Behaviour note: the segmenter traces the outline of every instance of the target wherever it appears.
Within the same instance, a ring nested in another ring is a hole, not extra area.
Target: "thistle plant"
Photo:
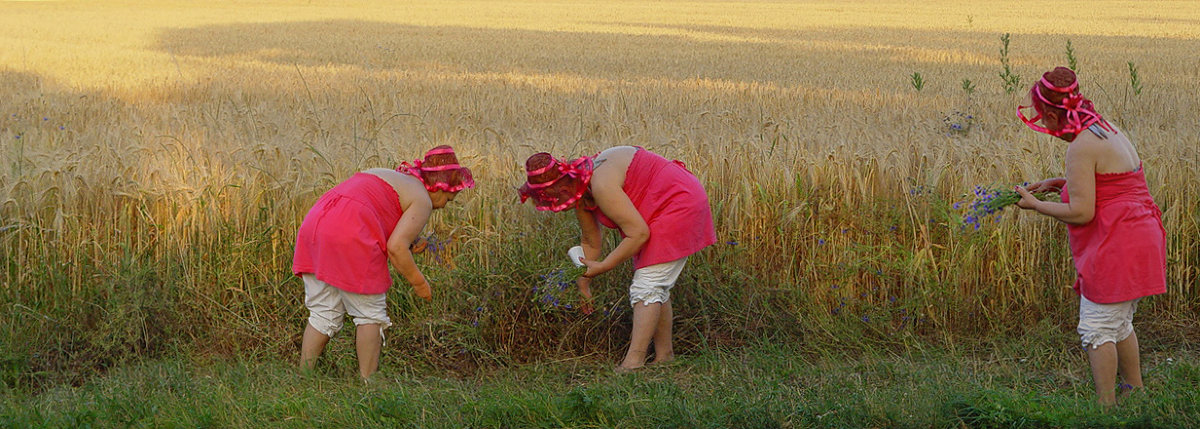
[[[1137,68],[1134,62],[1128,62],[1128,66],[1130,75],[1130,83],[1132,88],[1135,95],[1140,95],[1142,89],[1142,85],[1138,73]]]
[[[975,89],[975,85],[969,79],[963,78],[961,86],[963,90],[967,95],[969,97],[972,95]]]
[[[1077,65],[1077,60],[1074,54],[1073,46],[1069,38],[1066,41],[1066,54],[1068,62],[1068,67],[1073,71],[1078,72]]]
[[[1006,93],[1011,94],[1016,91],[1020,84],[1020,76],[1013,72],[1008,58],[1009,50],[1009,46],[1011,38],[1009,32],[1001,36],[1002,46],[1000,50],[1000,58],[1003,69],[998,75],[1002,80]]]
[[[911,81],[911,85],[918,91],[923,90],[924,82],[923,78],[919,72],[914,72],[910,77]]]

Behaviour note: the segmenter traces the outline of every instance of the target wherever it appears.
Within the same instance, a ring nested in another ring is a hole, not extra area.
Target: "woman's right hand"
[[[418,237],[415,241],[410,244],[409,249],[412,254],[419,254],[423,252],[427,248],[428,244],[427,239],[423,237]]]
[[[1024,188],[1031,193],[1052,192],[1061,193],[1062,189],[1066,184],[1066,178],[1052,178],[1039,181]]]
[[[414,293],[419,297],[427,301],[431,301],[432,295],[431,291],[431,287],[427,281],[422,281],[421,283],[413,285]]]

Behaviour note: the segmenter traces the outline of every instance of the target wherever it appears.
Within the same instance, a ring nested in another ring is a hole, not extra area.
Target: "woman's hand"
[[[410,244],[409,248],[412,254],[420,254],[426,249],[428,245],[428,241],[423,237],[419,237]]]
[[[1027,189],[1030,193],[1050,192],[1061,193],[1062,189],[1066,183],[1066,178],[1052,178],[1043,180],[1028,186]]]
[[[413,285],[414,293],[419,297],[427,301],[431,301],[432,296],[430,284],[426,280],[421,282]]]
[[[592,295],[590,288],[591,278],[583,277],[577,278],[577,283],[581,295],[584,299],[583,303],[580,305],[580,309],[585,315],[590,314],[594,311]]]
[[[1015,204],[1023,209],[1035,209],[1040,200],[1029,190],[1021,186],[1017,186],[1013,189],[1020,195],[1021,199]]]
[[[587,267],[587,271],[583,274],[581,278],[591,278],[599,275],[611,270],[611,267],[607,267],[600,261],[589,260],[581,257],[580,261]]]

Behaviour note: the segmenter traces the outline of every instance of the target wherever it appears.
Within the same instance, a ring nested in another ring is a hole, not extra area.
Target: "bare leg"
[[[633,304],[633,322],[630,345],[626,355],[620,367],[627,369],[635,369],[643,366],[650,343],[659,322],[662,307],[662,303],[656,303],[645,305],[640,302]]]
[[[356,330],[356,347],[360,370],[360,376],[365,380],[378,369],[378,364],[381,348],[382,339],[380,331],[380,324],[364,324],[358,326]]]
[[[323,352],[330,338],[330,337],[320,332],[310,325],[306,323],[306,328],[303,335],[302,340],[300,363],[300,368],[304,370],[312,370],[316,361]]]
[[[1089,348],[1088,353],[1090,365],[1092,370],[1095,388],[1100,404],[1107,406],[1115,405],[1116,401],[1114,392],[1116,380],[1118,354],[1116,344],[1108,342],[1096,348]]]
[[[671,302],[669,301],[663,302],[655,331],[653,337],[655,356],[653,364],[665,363],[674,360],[672,330],[673,314]]]
[[[1143,382],[1140,371],[1140,355],[1138,341],[1135,332],[1128,337],[1115,345],[1117,357],[1118,371],[1124,384],[1132,386],[1132,389],[1121,393],[1126,394],[1143,387]]]

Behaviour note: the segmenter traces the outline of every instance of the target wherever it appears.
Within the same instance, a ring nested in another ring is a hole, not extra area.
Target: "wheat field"
[[[426,231],[451,240],[436,262],[427,258],[437,299],[427,308],[413,305],[402,281],[391,297],[401,348],[463,349],[478,357],[519,353],[509,340],[528,330],[504,306],[536,306],[523,294],[539,269],[574,241],[569,216],[540,213],[516,202],[524,157],[542,150],[563,157],[589,155],[613,145],[640,145],[685,162],[710,191],[720,242],[693,262],[684,296],[680,333],[686,349],[719,337],[736,343],[765,329],[784,329],[811,341],[858,337],[887,342],[904,332],[938,340],[1019,335],[1047,323],[1069,335],[1074,309],[1073,272],[1062,226],[1042,217],[1008,212],[979,231],[964,228],[954,208],[975,187],[1061,176],[1065,144],[1027,129],[1014,115],[1022,94],[1041,72],[1068,62],[1069,41],[1085,94],[1137,144],[1168,231],[1168,293],[1144,308],[1141,321],[1165,343],[1186,340],[1196,327],[1200,156],[1198,151],[1200,7],[1188,1],[1060,2],[1063,13],[1037,14],[1046,3],[1027,1],[863,1],[655,1],[414,1],[391,5],[361,1],[147,2],[105,1],[0,1],[0,249],[5,341],[62,357],[46,367],[60,370],[67,357],[85,356],[102,366],[130,354],[167,353],[168,344],[229,353],[290,353],[304,319],[301,290],[289,272],[295,229],[318,195],[355,171],[409,161],[435,145],[452,144],[479,184],[432,220]],[[625,321],[569,321],[559,330],[537,330],[530,341],[559,344],[557,352],[619,349]],[[1009,94],[1000,79],[1002,34],[1012,35],[1008,59],[1021,84]],[[608,279],[600,298],[620,302],[622,279]],[[472,308],[493,314],[483,324]]]

